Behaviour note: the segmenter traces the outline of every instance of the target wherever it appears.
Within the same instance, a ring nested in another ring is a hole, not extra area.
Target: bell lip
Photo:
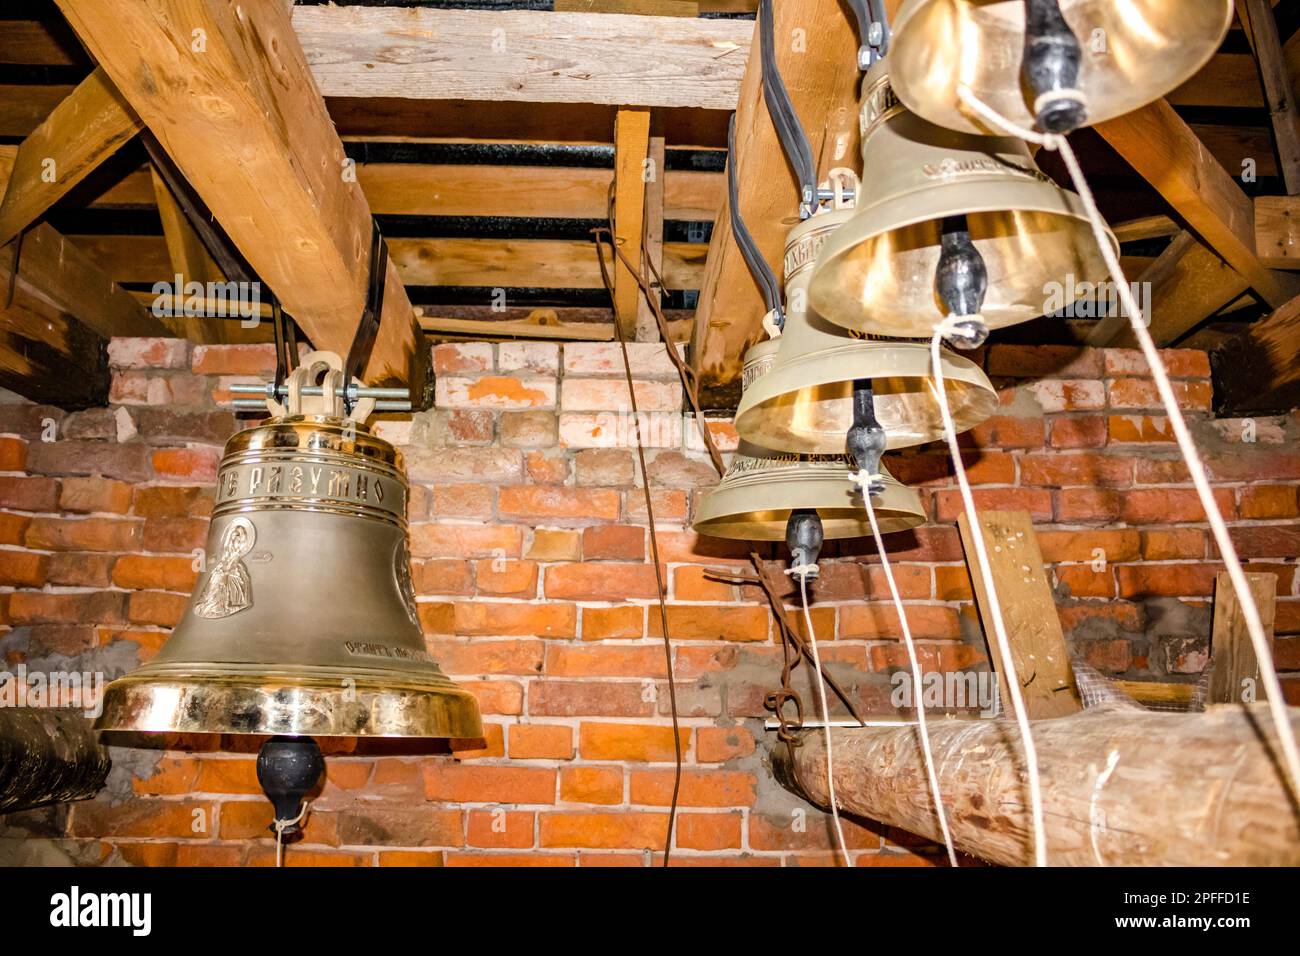
[[[785,539],[785,525],[788,512],[795,509],[815,508],[823,520],[825,539],[839,539],[871,536],[871,528],[859,490],[849,480],[849,469],[845,464],[842,478],[831,475],[800,476],[795,480],[800,463],[792,462],[788,468],[776,468],[720,482],[707,495],[692,526],[695,531],[714,537],[752,540],[781,541]],[[872,500],[882,533],[887,534],[918,527],[927,521],[918,493],[890,476],[882,464],[884,491]],[[771,506],[764,512],[782,512],[782,518],[762,519],[745,517],[760,514],[748,507],[756,488],[768,484],[776,486],[769,490]]]
[[[813,435],[805,438],[786,429],[786,443],[777,448],[770,438],[758,439],[753,429],[771,414],[767,404],[806,388],[845,381],[842,356],[870,351],[893,353],[899,368],[872,378],[906,378],[931,379],[929,344],[917,342],[904,343],[846,339],[844,347],[803,354],[783,364],[778,356],[773,366],[744,391],[735,416],[735,426],[741,438],[754,444],[784,451],[812,454],[842,454],[845,450],[844,435]],[[959,432],[976,426],[991,416],[998,406],[997,393],[983,371],[971,361],[944,349],[942,353],[946,385],[957,381],[969,386],[966,404],[957,404],[949,394],[955,426]],[[886,427],[886,448],[892,450],[926,443],[941,437],[942,425],[937,414],[929,427],[906,435]]]
[[[921,313],[912,305],[891,307],[877,299],[870,304],[842,304],[833,296],[834,282],[828,278],[853,249],[886,233],[956,214],[947,188],[917,188],[856,209],[856,215],[826,240],[809,281],[808,306],[828,322],[852,330],[897,337],[930,337],[935,326],[946,317],[935,302],[931,311]],[[1080,248],[1094,255],[1091,272],[1075,277],[1075,285],[1109,279],[1109,272],[1097,246],[1081,199],[1072,191],[1059,186],[1047,189],[1042,181],[992,176],[999,189],[971,191],[976,197],[994,193],[1003,199],[978,201],[959,210],[966,215],[1024,212],[1052,215],[1074,223]],[[1003,327],[1038,318],[1044,310],[989,302],[981,312],[989,329]],[[1059,273],[1043,268],[1039,285],[1064,278]],[[1114,252],[1119,255],[1119,243],[1107,224],[1106,233]],[[961,179],[962,187],[977,185],[983,177],[972,176]],[[1060,202],[1045,201],[1048,196],[1059,197]],[[1062,308],[1075,300],[1062,301]]]
[[[907,108],[928,121],[952,130],[980,135],[1002,135],[1002,130],[992,130],[984,121],[969,114],[959,107],[955,89],[951,91],[949,108],[931,110],[932,101],[914,96],[905,69],[891,70],[891,87]],[[1159,93],[1145,102],[1120,102],[1110,110],[1095,113],[1090,109],[1086,125],[1091,126],[1123,115],[1161,98],[1195,76],[1218,52],[1230,28],[1234,16],[1235,4],[1229,0],[1221,0],[1224,13],[1222,27],[1207,44],[1200,59],[1193,62]],[[934,0],[907,0],[894,18],[890,45],[896,67],[907,54],[907,49],[917,43],[927,43],[930,39],[917,33],[915,41],[906,27],[919,10]],[[1022,97],[1019,110],[1007,110],[1004,103],[1001,113],[1021,127],[1033,128],[1037,120]],[[1017,63],[1014,75],[1019,75],[1021,65]]]
[[[93,726],[95,731],[150,733],[189,733],[396,738],[479,738],[484,734],[478,702],[471,693],[442,676],[442,681],[358,680],[351,686],[332,679],[277,679],[219,678],[196,671],[187,677],[175,672],[161,675],[137,672],[111,682],[103,693],[101,712]],[[282,699],[291,691],[292,701]]]

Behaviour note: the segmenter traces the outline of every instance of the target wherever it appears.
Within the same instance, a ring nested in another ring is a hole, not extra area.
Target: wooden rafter
[[[813,0],[800,4],[776,4],[773,24],[778,65],[817,158],[829,152],[831,161],[818,169],[823,175],[831,165],[854,165],[858,147],[856,100],[859,74],[856,62],[858,43],[855,26],[837,0]],[[725,199],[712,235],[699,302],[691,357],[704,389],[712,391],[716,400],[730,401],[739,382],[744,351],[761,336],[761,320],[766,307],[732,237]],[[782,151],[762,97],[759,59],[752,57],[742,80],[736,118],[736,151],[741,213],[761,253],[780,275],[779,264],[790,222],[798,207],[798,185]],[[799,34],[811,38],[803,50],[790,40]]]
[[[1295,359],[1300,352],[1300,295],[1211,353],[1211,360],[1214,376],[1216,411],[1228,416],[1272,412],[1300,406],[1300,363]]]
[[[8,187],[0,204],[0,245],[7,242],[34,221],[140,130],[142,124],[103,71],[97,68],[26,138],[17,151]]]
[[[293,31],[287,8],[279,2],[237,6],[215,0],[125,0],[108,6],[94,0],[59,0],[59,6],[76,32],[180,169],[254,270],[270,286],[316,347],[347,354],[365,304],[373,219],[361,189],[348,175],[344,152]],[[418,407],[426,403],[429,355],[395,266],[390,264],[385,278],[384,315],[364,377],[371,382],[408,382]]]
[[[1265,301],[1276,306],[1290,298],[1292,282],[1264,266],[1256,252],[1254,207],[1249,198],[1164,99],[1129,114],[1097,125],[1099,133],[1156,189],[1210,249],[1231,265]]]
[[[1237,10],[1240,21],[1254,53],[1266,106],[1270,113],[1282,174],[1288,194],[1300,193],[1300,111],[1297,111],[1273,12],[1265,0],[1237,0]]]
[[[644,237],[645,167],[649,146],[650,111],[643,109],[620,109],[616,120],[614,190],[615,241],[629,263],[641,269]],[[634,340],[641,297],[637,275],[619,258],[613,265],[615,317],[625,337]]]
[[[647,265],[648,281],[651,296],[660,296],[663,290],[661,280],[664,268],[663,238],[665,214],[665,142],[663,136],[651,136],[649,142],[649,160],[651,174],[646,182],[643,224],[643,257]],[[660,332],[648,299],[643,295],[638,297],[637,308],[636,337],[638,341],[660,341]]]

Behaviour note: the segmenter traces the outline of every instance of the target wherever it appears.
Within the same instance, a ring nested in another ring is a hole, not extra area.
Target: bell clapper
[[[858,379],[853,382],[853,423],[847,433],[846,447],[856,471],[851,474],[851,480],[861,488],[864,495],[878,496],[884,489],[881,471],[881,458],[886,446],[886,433],[875,417],[873,389],[871,379]]]
[[[1025,41],[1023,68],[1026,79],[1035,97],[1033,111],[1040,128],[1051,133],[1067,133],[1087,124],[1087,109],[1084,95],[1077,85],[1081,58],[1080,44],[1064,18],[1057,0],[1025,0],[1026,12]]]
[[[269,828],[277,837],[277,860],[284,837],[301,831],[301,822],[306,812],[306,796],[320,781],[325,768],[323,754],[313,737],[275,736],[267,740],[260,748],[256,763],[257,779],[274,809],[274,819]]]
[[[965,215],[945,217],[941,229],[941,251],[935,274],[935,289],[948,312],[947,327],[951,329],[954,342],[961,348],[975,348],[986,339],[989,331],[981,313],[988,284],[987,268],[983,259],[971,240],[968,223]]]
[[[787,521],[786,532],[786,542],[791,554],[791,566],[787,573],[803,578],[817,578],[819,570],[817,562],[824,539],[823,527],[820,517],[815,509],[793,509]]]

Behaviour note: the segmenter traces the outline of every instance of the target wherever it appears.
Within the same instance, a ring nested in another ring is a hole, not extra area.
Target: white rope
[[[284,821],[279,819],[273,821],[276,840],[276,868],[283,867],[283,835],[285,831],[296,825],[305,817],[307,810],[307,804],[304,800],[297,816],[291,820]]]
[[[1019,682],[984,540],[984,535],[962,459],[955,426],[948,403],[942,368],[941,342],[945,335],[961,332],[949,318],[937,325],[931,343],[931,356],[935,395],[941,411],[944,429],[965,510],[971,527],[971,536],[986,595],[996,642],[1025,756],[1030,803],[1034,866],[1046,866],[1046,851],[1041,789],[1036,752]]]
[[[951,866],[957,868],[958,864],[943,803],[933,756],[929,741],[921,677],[921,670],[910,629],[877,519],[868,484],[862,485],[865,507],[891,595],[898,614],[908,655],[912,678],[913,694],[918,721],[918,730],[925,766],[943,840]],[[861,480],[861,472],[853,480],[858,484]]]
[[[799,579],[806,634],[811,651],[825,739],[826,757],[827,791],[839,848],[847,867],[854,867],[848,851],[839,815],[833,777],[832,738],[826,688],[822,672],[817,643],[809,607],[807,589],[807,576],[817,567],[813,564],[793,567],[785,572]]]
[[[1179,407],[1166,370],[1107,235],[1105,225],[1073,150],[1065,137],[1053,134],[1044,135],[1016,126],[980,100],[963,84],[957,91],[959,98],[988,121],[1014,135],[1060,152],[1087,213],[1093,233],[1138,343],[1150,368],[1168,418],[1236,593],[1257,660],[1267,699],[1294,796],[1300,801],[1300,755],[1259,611],[1190,432]]]

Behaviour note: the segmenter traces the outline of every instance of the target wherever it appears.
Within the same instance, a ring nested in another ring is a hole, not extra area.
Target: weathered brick
[[[1187,528],[1146,530],[1141,532],[1142,543],[1141,550],[1142,559],[1148,561],[1158,561],[1175,560],[1206,557],[1206,535],[1203,531]]]
[[[582,551],[584,559],[589,561],[602,560],[626,560],[639,561],[645,559],[646,549],[645,543],[646,533],[645,529],[635,526],[609,525],[598,525],[585,528],[582,534]]]
[[[546,568],[543,586],[547,599],[559,599],[605,601],[622,601],[630,599],[648,599],[657,597],[658,593],[654,567],[644,564],[578,563],[553,565]]]
[[[1077,416],[1052,419],[1049,444],[1054,448],[1066,449],[1102,447],[1106,444],[1108,435],[1106,418],[1099,416]]]
[[[57,510],[60,487],[58,479],[42,477],[8,476],[0,476],[0,507],[21,511],[34,512],[51,512]]]
[[[1094,486],[1127,487],[1133,483],[1134,465],[1132,459],[1112,456],[1094,452],[1026,454],[1020,458],[1021,480],[1022,484],[1049,487]]]
[[[434,369],[438,375],[452,375],[460,373],[473,373],[490,372],[493,368],[493,346],[489,343],[441,343],[434,346],[432,350]]]
[[[637,435],[631,414],[611,412],[562,412],[559,421],[559,437],[562,446],[573,448],[635,448]],[[641,412],[635,420],[639,422],[642,445],[647,448],[676,448],[681,446],[683,439],[683,423],[681,414],[661,412]]]
[[[769,637],[769,613],[765,607],[749,606],[669,605],[667,614],[671,639],[676,640],[740,641],[767,641]],[[662,622],[659,614],[655,613],[648,617],[648,636],[662,638]]]
[[[563,802],[608,805],[618,804],[623,801],[624,782],[622,769],[616,767],[580,765],[562,768],[560,775],[560,797]]]
[[[569,760],[574,756],[573,729],[564,725],[530,724],[519,724],[510,727],[508,737],[509,756],[513,759],[546,759]]]
[[[468,524],[437,524],[414,524],[410,529],[410,547],[414,557],[454,558],[519,557],[522,546],[522,530],[510,525]]]
[[[79,587],[108,587],[111,583],[111,571],[116,559],[116,555],[75,552],[55,552],[49,556],[48,569],[48,579],[50,584]]]
[[[111,513],[124,514],[132,508],[133,486],[123,481],[91,477],[69,477],[63,480],[59,503],[61,508],[66,511],[92,513]]]
[[[616,813],[573,812],[555,812],[540,814],[539,845],[545,847],[571,847],[641,849],[652,850],[661,849],[667,836],[668,817],[666,813],[620,812]]]
[[[1029,384],[1028,389],[1045,412],[1052,413],[1076,411],[1098,410],[1104,408],[1106,403],[1106,393],[1103,383],[1095,380],[1061,379],[1045,379]]]
[[[583,722],[579,726],[579,752],[583,759],[652,762],[673,760],[675,753],[673,728],[669,726],[644,724]],[[680,728],[681,748],[684,754],[689,748],[690,728]]]
[[[840,608],[839,635],[841,639],[901,640],[903,635],[896,607],[891,603],[845,605]],[[956,610],[948,606],[908,604],[904,605],[910,631],[914,640],[951,640],[960,637],[960,626]]]
[[[595,641],[613,639],[641,639],[645,633],[645,607],[637,605],[621,605],[612,607],[583,607],[582,612],[582,639],[588,641]]]
[[[590,379],[566,377],[561,388],[560,405],[564,411],[631,411],[632,404],[625,379]],[[682,391],[679,383],[671,381],[633,380],[637,409],[644,412],[671,412],[682,408]]]
[[[599,644],[580,646],[554,644],[547,648],[545,672],[548,678],[626,677],[667,678],[667,669],[664,650],[661,646],[648,645],[628,646],[618,645],[612,646]]]
[[[130,594],[128,604],[128,620],[133,624],[175,627],[179,622],[190,600],[186,595],[153,591],[137,591]]]
[[[542,448],[554,446],[557,439],[558,421],[554,412],[546,411],[509,411],[502,413],[500,423],[500,439],[502,444],[515,447]]]
[[[502,597],[536,598],[539,573],[536,562],[499,559],[489,559],[476,562],[475,571],[477,593]]]
[[[166,479],[194,481],[209,483],[215,482],[217,469],[223,451],[215,446],[191,446],[183,448],[164,448],[156,450],[151,457],[152,467],[159,477]]]
[[[1116,409],[1163,409],[1163,403],[1153,380],[1135,378],[1111,379],[1107,388],[1110,407]],[[1178,407],[1185,410],[1207,410],[1212,406],[1213,388],[1209,381],[1172,381],[1171,385]]]
[[[1218,566],[1209,564],[1152,564],[1119,566],[1117,570],[1120,596],[1126,598],[1171,597],[1184,597],[1207,596],[1212,594]]]
[[[526,767],[458,765],[440,762],[426,764],[423,769],[424,779],[424,795],[427,800],[455,803],[504,803],[519,805],[555,803],[557,774],[554,769]]]
[[[748,756],[755,752],[756,744],[753,734],[743,726],[731,727],[701,727],[696,730],[696,761],[703,763],[719,763],[734,759]]]
[[[972,491],[977,510],[1029,511],[1035,521],[1049,521],[1053,513],[1051,492],[1044,489],[1028,488],[982,488]],[[965,511],[959,491],[939,491],[935,496],[936,517],[941,521],[953,521]]]
[[[755,801],[757,782],[754,773],[718,770],[683,771],[678,801],[681,807],[750,807]],[[633,770],[629,777],[629,802],[633,804],[668,806],[671,801],[675,773],[671,770]]]
[[[742,815],[738,813],[686,813],[678,816],[675,834],[676,845],[680,848],[700,850],[735,850],[741,846]]]
[[[654,712],[653,702],[645,699],[640,682],[600,682],[546,679],[533,682],[529,688],[528,705],[529,713],[536,716],[566,717],[575,716],[650,717]]]
[[[1160,351],[1161,361],[1171,378],[1208,378],[1210,374],[1208,352],[1196,349],[1165,349]],[[1142,352],[1137,349],[1104,349],[1103,353],[1105,374],[1110,377],[1127,376],[1150,377],[1150,369]]]
[[[1162,416],[1122,415],[1112,415],[1107,418],[1108,438],[1111,443],[1168,443],[1176,440],[1168,420]]]
[[[1136,560],[1139,556],[1142,543],[1141,536],[1137,530],[1119,530],[1071,531],[1049,530],[1037,531],[1037,539],[1045,562],[1054,564],[1064,562],[1092,562],[1101,560],[1111,564]]]
[[[55,441],[57,442],[34,442],[28,450],[27,470],[31,473],[53,475],[100,475],[132,482],[142,482],[151,476],[151,449],[145,444],[119,444],[100,442]]]
[[[0,550],[0,585],[11,587],[41,587],[46,583],[48,571],[49,556],[29,551],[6,550]]]
[[[462,601],[455,604],[454,623],[457,633],[469,636],[531,636],[551,638],[572,638],[576,632],[576,607],[571,604],[556,604],[493,603],[479,600],[471,602]]]
[[[601,343],[571,342],[564,345],[564,370],[566,375],[625,375],[623,353],[618,343]],[[638,343],[628,342],[627,347],[628,364],[631,368],[634,379],[638,377],[676,379],[677,373],[662,343]]]
[[[160,368],[177,369],[189,367],[190,343],[187,339],[136,337],[113,337],[108,344],[108,357],[110,366],[114,368],[139,369],[156,369]]]
[[[617,492],[609,489],[592,489],[564,487],[512,486],[501,488],[498,495],[498,512],[503,519],[512,517],[525,520],[612,521],[619,517],[620,498]]]
[[[497,358],[498,368],[504,372],[529,372],[552,375],[559,374],[559,344],[542,342],[502,342],[497,345]]]
[[[554,561],[578,561],[581,556],[581,538],[579,532],[565,529],[536,528],[532,532],[532,536],[524,556],[531,560],[547,562]]]
[[[1206,521],[1205,513],[1195,489],[1174,489],[1168,488],[1154,489],[1136,488],[1123,494],[1121,513],[1124,521],[1133,525],[1145,525],[1193,522],[1198,523]],[[1217,489],[1213,495],[1224,517],[1229,520],[1235,519],[1236,509],[1235,497],[1231,489]]]
[[[479,810],[470,811],[467,815],[467,845],[476,847],[529,848],[534,846],[535,814],[531,812],[494,810],[489,811]]]
[[[523,476],[522,455],[519,450],[494,447],[472,448],[424,448],[410,447],[405,454],[408,476],[411,481],[435,485],[447,482],[485,482],[494,483],[519,480]]]
[[[193,350],[191,368],[196,375],[222,375],[265,376],[274,373],[276,365],[274,346],[270,344],[238,344],[234,345],[196,345]]]
[[[1053,491],[1055,519],[1060,522],[1074,524],[1104,524],[1119,520],[1123,499],[1127,494],[1112,489],[1079,487]]]
[[[1254,520],[1294,518],[1300,515],[1300,488],[1292,485],[1256,485],[1241,489],[1239,509],[1241,518]]]
[[[211,513],[213,492],[211,488],[201,487],[160,486],[145,487],[137,486],[134,493],[133,510],[138,515],[146,517],[204,517]]]
[[[104,591],[48,593],[44,592],[16,591],[9,597],[9,617],[16,624],[62,623],[75,624],[90,622],[104,624],[124,623],[126,619],[126,594],[122,592]]]
[[[136,520],[101,518],[70,519],[46,517],[35,517],[28,526],[25,541],[27,546],[39,550],[129,552],[139,548],[142,537],[143,522]]]
[[[116,561],[113,571],[113,582],[119,587],[134,590],[160,590],[190,593],[198,576],[189,557],[168,557],[157,555],[124,555]]]
[[[554,407],[556,403],[556,382],[554,378],[518,378],[511,376],[486,376],[475,378],[444,377],[437,378],[435,402],[439,408],[454,409],[464,408],[485,409],[525,409]]]

